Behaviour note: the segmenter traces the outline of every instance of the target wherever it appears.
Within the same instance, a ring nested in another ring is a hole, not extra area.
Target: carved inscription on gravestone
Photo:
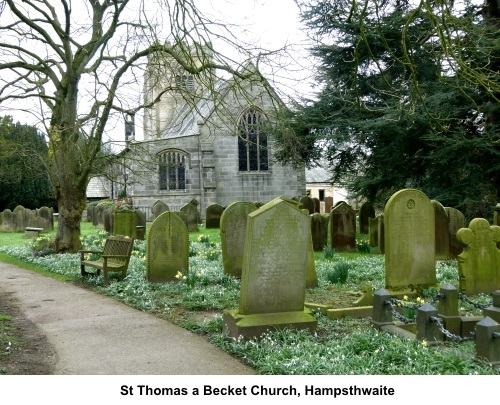
[[[405,189],[397,192],[389,199],[385,207],[384,214],[386,288],[406,288],[410,286],[428,286],[436,284],[435,259],[435,233],[434,210],[432,204],[426,195],[419,190],[411,189]]]
[[[306,275],[310,236],[310,225],[308,217],[286,200],[276,199],[250,214],[248,217],[239,311],[243,314],[271,313],[293,311],[303,311],[304,305]]]

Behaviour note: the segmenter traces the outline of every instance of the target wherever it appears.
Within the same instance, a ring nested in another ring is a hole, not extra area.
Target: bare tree
[[[239,50],[244,59],[260,60],[252,55],[256,49],[240,45],[228,25],[203,17],[192,0],[158,0],[154,1],[112,0],[90,0],[75,2],[64,0],[57,2],[45,0],[0,0],[0,112],[14,108],[36,116],[40,124],[44,124],[49,146],[49,159],[46,165],[59,209],[59,224],[56,239],[57,250],[61,252],[76,252],[80,247],[80,219],[86,204],[86,189],[97,159],[102,159],[102,148],[107,139],[107,132],[126,114],[132,115],[158,101],[161,94],[147,101],[148,105],[140,98],[140,87],[144,70],[151,55],[164,55],[208,86],[213,86],[215,72],[227,72],[242,79],[255,73],[242,71],[234,61],[216,52],[212,45],[214,37]],[[192,57],[194,48],[196,57]]]

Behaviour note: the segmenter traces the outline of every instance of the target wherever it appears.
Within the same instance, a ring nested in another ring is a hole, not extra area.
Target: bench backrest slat
[[[129,260],[131,252],[132,252],[134,239],[118,235],[110,236],[106,239],[103,251],[103,255],[121,255],[127,257],[122,259],[115,258],[109,260],[114,262],[126,264]]]

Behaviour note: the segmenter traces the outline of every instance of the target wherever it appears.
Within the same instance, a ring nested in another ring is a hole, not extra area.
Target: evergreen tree
[[[27,125],[13,122],[12,116],[5,116],[0,121],[0,211],[8,208],[12,210],[18,205],[32,209],[39,208],[43,206],[53,207],[54,200],[45,165],[48,158],[48,147],[43,135],[34,127]]]
[[[319,60],[318,81],[321,89],[314,100],[307,100],[294,112],[292,130],[296,136],[278,140],[285,146],[278,158],[283,161],[312,160],[321,155],[326,161],[336,184],[345,181],[353,196],[366,198],[381,205],[393,192],[406,187],[418,188],[444,205],[459,208],[469,217],[488,215],[496,201],[500,180],[500,148],[498,144],[498,38],[497,20],[492,14],[468,2],[461,8],[451,2],[420,2],[417,6],[408,1],[367,1],[343,0],[334,2],[319,0],[301,3],[302,16],[307,28],[319,41],[311,52]],[[301,149],[292,147],[299,144],[307,145]]]

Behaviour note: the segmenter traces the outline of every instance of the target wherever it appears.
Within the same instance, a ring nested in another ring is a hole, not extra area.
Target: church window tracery
[[[263,125],[265,118],[261,112],[253,108],[246,110],[240,119],[238,126],[238,145],[239,171],[268,171],[268,158],[267,135],[264,131]]]

